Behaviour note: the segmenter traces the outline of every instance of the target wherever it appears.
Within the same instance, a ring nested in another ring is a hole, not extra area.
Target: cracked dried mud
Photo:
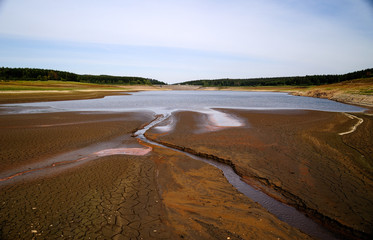
[[[153,151],[143,156],[117,155],[99,157],[55,171],[37,171],[9,180],[2,181],[0,187],[0,239],[6,239],[309,239],[307,235],[279,220],[259,205],[241,194],[228,183],[221,171],[209,165],[168,149],[153,146]],[[0,133],[1,151],[1,172],[22,168],[31,164],[39,165],[50,158],[72,149],[78,149],[122,136],[122,143],[127,146],[141,147],[135,138],[129,137],[132,132],[152,120],[153,116],[148,113],[115,113],[107,114],[50,113],[40,114],[0,115],[1,129]]]

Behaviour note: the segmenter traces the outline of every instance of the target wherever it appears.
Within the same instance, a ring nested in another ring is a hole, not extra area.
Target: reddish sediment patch
[[[148,147],[149,148],[123,148],[107,149],[96,152],[93,154],[99,157],[105,156],[116,155],[131,155],[142,156],[147,154],[152,151],[152,148]]]

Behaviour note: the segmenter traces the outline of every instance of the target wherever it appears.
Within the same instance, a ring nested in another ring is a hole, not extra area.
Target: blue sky
[[[372,1],[364,0],[220,0],[99,0],[66,0],[62,1],[40,0],[0,0],[0,66],[13,67],[29,67],[55,69],[84,74],[103,74],[148,77],[171,83],[197,79],[265,77],[322,74],[338,74],[373,67],[373,8]]]

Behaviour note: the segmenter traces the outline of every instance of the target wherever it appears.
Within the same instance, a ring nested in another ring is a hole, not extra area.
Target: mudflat
[[[111,139],[123,135],[130,133],[153,118],[151,113],[100,113],[96,114],[87,112],[85,113],[63,112],[65,113],[46,113],[36,114],[0,115],[0,144],[2,148],[0,152],[0,169],[7,170],[31,163],[41,162],[52,155],[72,150]]]
[[[236,172],[249,183],[256,185],[272,196],[294,206],[326,224],[332,229],[342,231],[350,237],[367,238],[372,237],[373,212],[373,117],[362,113],[349,115],[342,113],[292,110],[282,111],[258,111],[217,109],[246,122],[243,127],[211,128],[211,132],[202,127],[209,121],[205,114],[194,112],[178,112],[174,114],[176,124],[170,132],[160,132],[155,129],[147,132],[147,137],[161,143],[184,151],[225,162],[233,166]]]
[[[154,116],[148,112],[128,113],[67,113],[56,113],[0,115],[0,144],[1,174],[21,169],[29,170],[29,166],[41,166],[50,159],[70,151],[90,146],[93,152],[95,144],[119,138],[123,146],[152,148],[152,152],[142,156],[120,155],[99,156],[77,164],[71,163],[57,171],[59,166],[29,173],[0,181],[0,239],[62,239],[66,238],[81,239],[242,239],[309,239],[307,235],[279,220],[259,205],[241,194],[228,183],[221,171],[209,165],[168,149],[146,145],[130,137],[134,131],[153,120]]]

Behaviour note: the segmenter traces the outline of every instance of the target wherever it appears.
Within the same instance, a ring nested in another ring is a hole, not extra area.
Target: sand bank
[[[0,92],[0,104],[15,103],[37,102],[50,101],[58,101],[71,100],[88,99],[101,98],[106,96],[117,95],[121,95],[125,94],[123,89],[123,91],[88,91],[90,92],[84,91],[29,91],[21,92],[23,91],[7,92],[9,91]]]
[[[48,85],[41,82],[40,86],[38,85],[40,88],[47,87],[52,87],[56,90],[50,90],[46,89],[42,90],[16,90],[12,91],[10,90],[0,91],[0,104],[15,103],[40,102],[47,101],[55,101],[74,100],[87,99],[102,98],[106,96],[119,95],[125,95],[129,92],[146,91],[170,90],[166,86],[128,85],[117,85],[119,86],[111,85],[76,85],[69,83],[65,82],[61,82],[61,84]],[[27,88],[27,83],[25,83],[25,88]]]

